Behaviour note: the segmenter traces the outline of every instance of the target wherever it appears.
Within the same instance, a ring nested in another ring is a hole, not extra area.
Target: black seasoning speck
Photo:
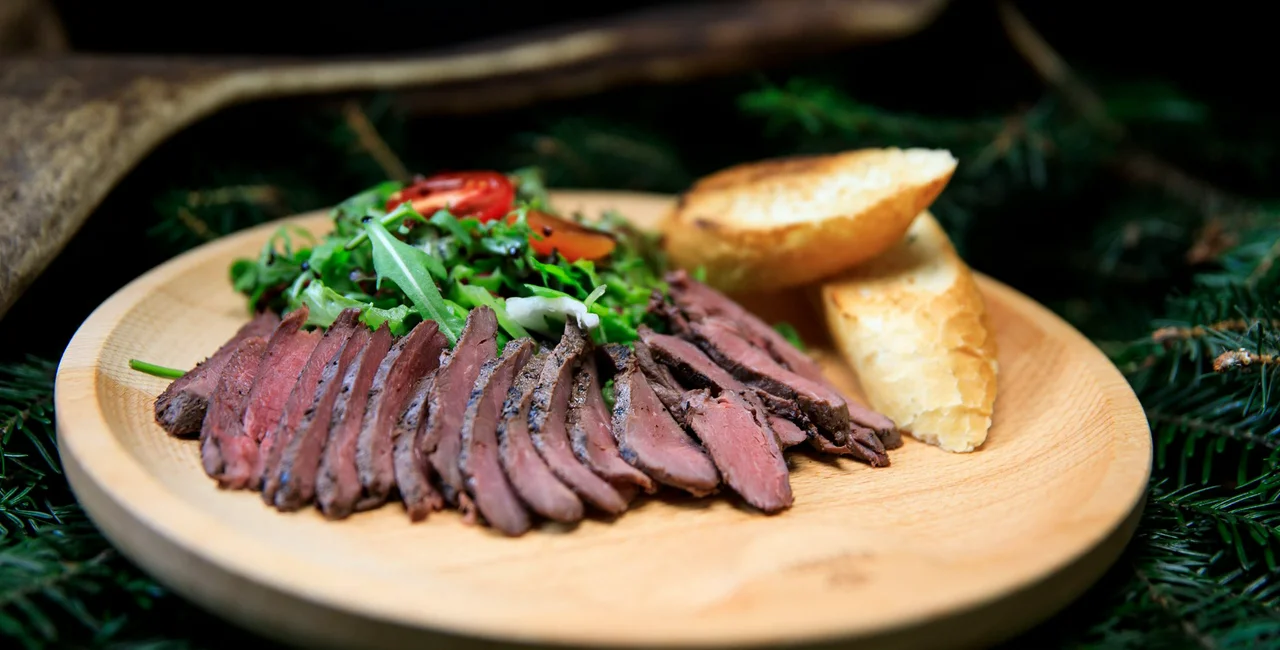
[[[365,215],[361,220],[362,223],[370,223],[373,219],[373,217],[369,215]]]
[[[300,270],[304,272],[309,271],[310,269],[309,261],[303,261],[300,265]]]
[[[550,237],[553,233],[553,228],[549,225],[543,225],[542,228],[542,234],[547,237]]]

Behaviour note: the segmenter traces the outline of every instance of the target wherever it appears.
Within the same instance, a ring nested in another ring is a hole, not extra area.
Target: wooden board
[[[227,269],[233,257],[255,254],[276,225],[267,225],[220,240],[176,258],[123,288],[86,320],[64,355],[57,377],[56,404],[60,449],[72,486],[91,517],[128,556],[171,588],[228,618],[266,634],[309,646],[428,647],[514,642],[600,646],[688,646],[858,642],[864,648],[962,647],[996,641],[1033,625],[1074,599],[1111,564],[1133,532],[1149,472],[1151,448],[1144,412],[1123,378],[1098,349],[1050,312],[998,282],[980,278],[999,344],[1000,383],[993,428],[984,449],[958,456],[909,440],[891,455],[893,466],[876,470],[854,462],[791,454],[795,507],[771,518],[736,508],[731,497],[648,500],[612,523],[589,520],[571,530],[549,524],[515,540],[466,524],[451,511],[411,525],[398,503],[339,522],[326,522],[313,510],[283,515],[263,505],[257,493],[222,491],[201,470],[196,442],[171,439],[152,420],[152,402],[167,382],[128,369],[130,357],[185,368],[211,353],[246,319],[244,301],[229,288]],[[671,201],[665,196],[561,192],[556,203],[594,211],[613,206],[636,221],[650,223]],[[785,313],[823,347],[820,324],[801,301],[790,300]],[[853,377],[830,352],[818,351],[833,380],[852,391]],[[309,215],[296,222],[320,233],[329,227],[325,215]],[[760,309],[780,309],[778,301],[766,301]]]

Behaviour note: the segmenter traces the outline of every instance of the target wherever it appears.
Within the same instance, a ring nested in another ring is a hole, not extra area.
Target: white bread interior
[[[820,291],[822,311],[833,340],[855,371],[872,407],[889,417],[914,438],[952,452],[971,452],[984,444],[992,421],[998,368],[996,344],[988,323],[984,302],[969,268],[959,257],[944,230],[926,210],[915,219],[904,237],[888,251],[822,284]]]

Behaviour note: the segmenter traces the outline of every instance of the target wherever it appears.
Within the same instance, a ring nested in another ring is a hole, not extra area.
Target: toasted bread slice
[[[951,452],[970,452],[982,445],[991,426],[998,368],[995,339],[989,327],[984,302],[970,269],[959,257],[947,235],[931,214],[925,211],[917,217],[902,240],[887,252],[821,285],[821,307],[833,340],[857,374],[871,406],[889,417],[913,437]]]
[[[734,166],[703,178],[684,194],[662,224],[666,249],[673,263],[687,269],[705,268],[707,283],[726,292],[769,291],[811,283],[874,257],[898,241],[916,216],[933,202],[950,179],[958,162],[948,151],[890,148],[857,150],[838,154],[774,159]]]

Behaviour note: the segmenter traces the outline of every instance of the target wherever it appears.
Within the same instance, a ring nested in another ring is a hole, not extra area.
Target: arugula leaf
[[[510,175],[514,177],[516,188],[516,200],[527,204],[530,208],[551,213],[549,194],[546,188],[544,176],[541,169],[537,167],[525,167],[513,171]]]
[[[317,280],[312,280],[307,287],[298,293],[293,309],[303,304],[308,307],[309,313],[306,324],[329,328],[342,311],[349,308],[361,309],[360,321],[372,329],[376,329],[386,322],[392,334],[399,336],[407,333],[411,328],[407,322],[414,314],[407,305],[400,305],[388,309],[376,307],[369,303],[360,301],[341,295]]]
[[[397,181],[385,181],[367,189],[345,200],[339,204],[330,212],[334,221],[336,234],[346,238],[361,232],[361,220],[372,211],[382,215],[384,207],[391,194],[402,188],[403,184]]]
[[[441,294],[428,270],[433,263],[440,264],[426,252],[398,240],[375,218],[364,224],[373,248],[373,263],[377,276],[377,285],[380,289],[383,280],[389,280],[410,299],[423,319],[435,321],[448,340],[451,346],[455,344],[464,324]]]
[[[302,262],[310,252],[305,248],[295,251],[290,233],[298,234],[310,241],[315,241],[311,233],[295,226],[285,226],[278,229],[263,245],[256,260],[238,259],[233,262],[229,270],[234,290],[247,296],[250,311],[266,306],[261,304],[270,292],[288,284],[302,271]]]
[[[804,351],[806,349],[803,341],[794,326],[787,322],[779,322],[773,325],[774,329],[800,351]]]
[[[513,338],[520,338],[529,337],[527,330],[509,316],[505,306],[505,301],[492,295],[489,291],[479,286],[463,284],[457,284],[456,288],[463,298],[473,307],[483,305],[490,307],[494,310],[500,327]]]

